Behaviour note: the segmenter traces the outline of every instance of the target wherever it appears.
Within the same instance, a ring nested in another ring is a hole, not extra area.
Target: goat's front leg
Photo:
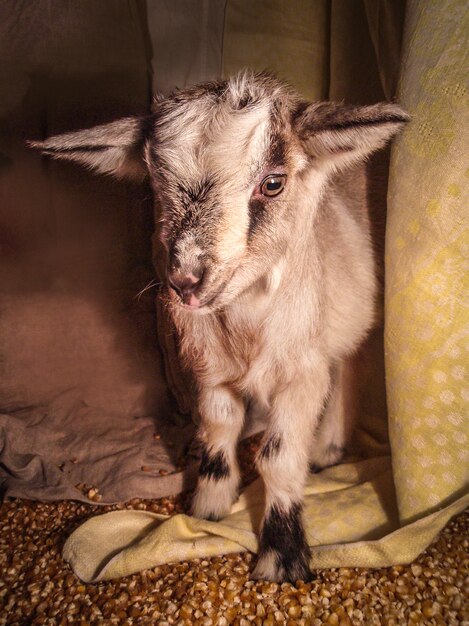
[[[201,422],[198,435],[202,443],[202,457],[200,466],[198,483],[193,502],[193,513],[196,517],[214,520],[221,519],[229,513],[232,504],[237,496],[240,476],[236,453],[236,447],[238,439],[244,420],[244,403],[228,387],[220,385],[215,387],[201,389],[199,397],[199,410],[201,417]]]
[[[329,369],[325,365],[308,374],[303,374],[275,397],[272,403],[271,420],[257,457],[257,465],[265,483],[266,507],[261,529],[258,561],[253,574],[253,578],[281,581],[309,580],[311,576],[309,565],[310,551],[305,535],[302,520],[303,492],[309,466],[309,456],[317,424],[328,392],[329,382]]]

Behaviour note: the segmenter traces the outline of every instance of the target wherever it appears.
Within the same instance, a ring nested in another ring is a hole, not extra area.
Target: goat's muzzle
[[[200,301],[197,295],[200,290],[204,274],[204,268],[200,266],[189,271],[185,272],[180,269],[174,269],[168,273],[167,277],[169,285],[179,296],[184,304],[192,308],[198,308],[200,305]]]

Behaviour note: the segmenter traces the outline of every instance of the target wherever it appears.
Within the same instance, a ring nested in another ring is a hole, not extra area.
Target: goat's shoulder
[[[318,241],[322,247],[321,256],[323,260],[324,315],[327,343],[332,353],[336,356],[349,352],[355,348],[363,338],[373,323],[376,291],[376,278],[374,257],[369,224],[365,174],[362,167],[335,180],[319,209],[317,222],[318,234]]]
[[[332,180],[329,188],[330,197],[338,199],[342,202],[348,212],[364,229],[368,229],[369,225],[369,216],[367,190],[368,186],[367,171],[365,164],[360,163],[354,167],[349,168],[337,174]]]

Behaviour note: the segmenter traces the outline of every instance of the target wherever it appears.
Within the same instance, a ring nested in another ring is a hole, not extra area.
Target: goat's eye
[[[286,175],[268,175],[262,182],[260,188],[262,195],[271,197],[279,195],[285,187],[286,179]]]

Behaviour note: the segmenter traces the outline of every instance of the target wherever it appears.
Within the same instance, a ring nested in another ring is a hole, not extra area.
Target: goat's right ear
[[[293,115],[292,124],[307,154],[326,169],[336,170],[365,159],[372,153],[385,145],[410,119],[409,115],[396,104],[382,103],[366,106],[348,106],[331,102],[305,103],[300,105]]]
[[[111,123],[83,130],[50,137],[44,141],[28,141],[29,146],[40,150],[45,154],[57,159],[72,160],[100,173],[109,174],[121,178],[126,178],[140,180],[148,173],[144,159],[144,148],[150,134],[152,126],[152,117],[145,117],[125,118]]]

